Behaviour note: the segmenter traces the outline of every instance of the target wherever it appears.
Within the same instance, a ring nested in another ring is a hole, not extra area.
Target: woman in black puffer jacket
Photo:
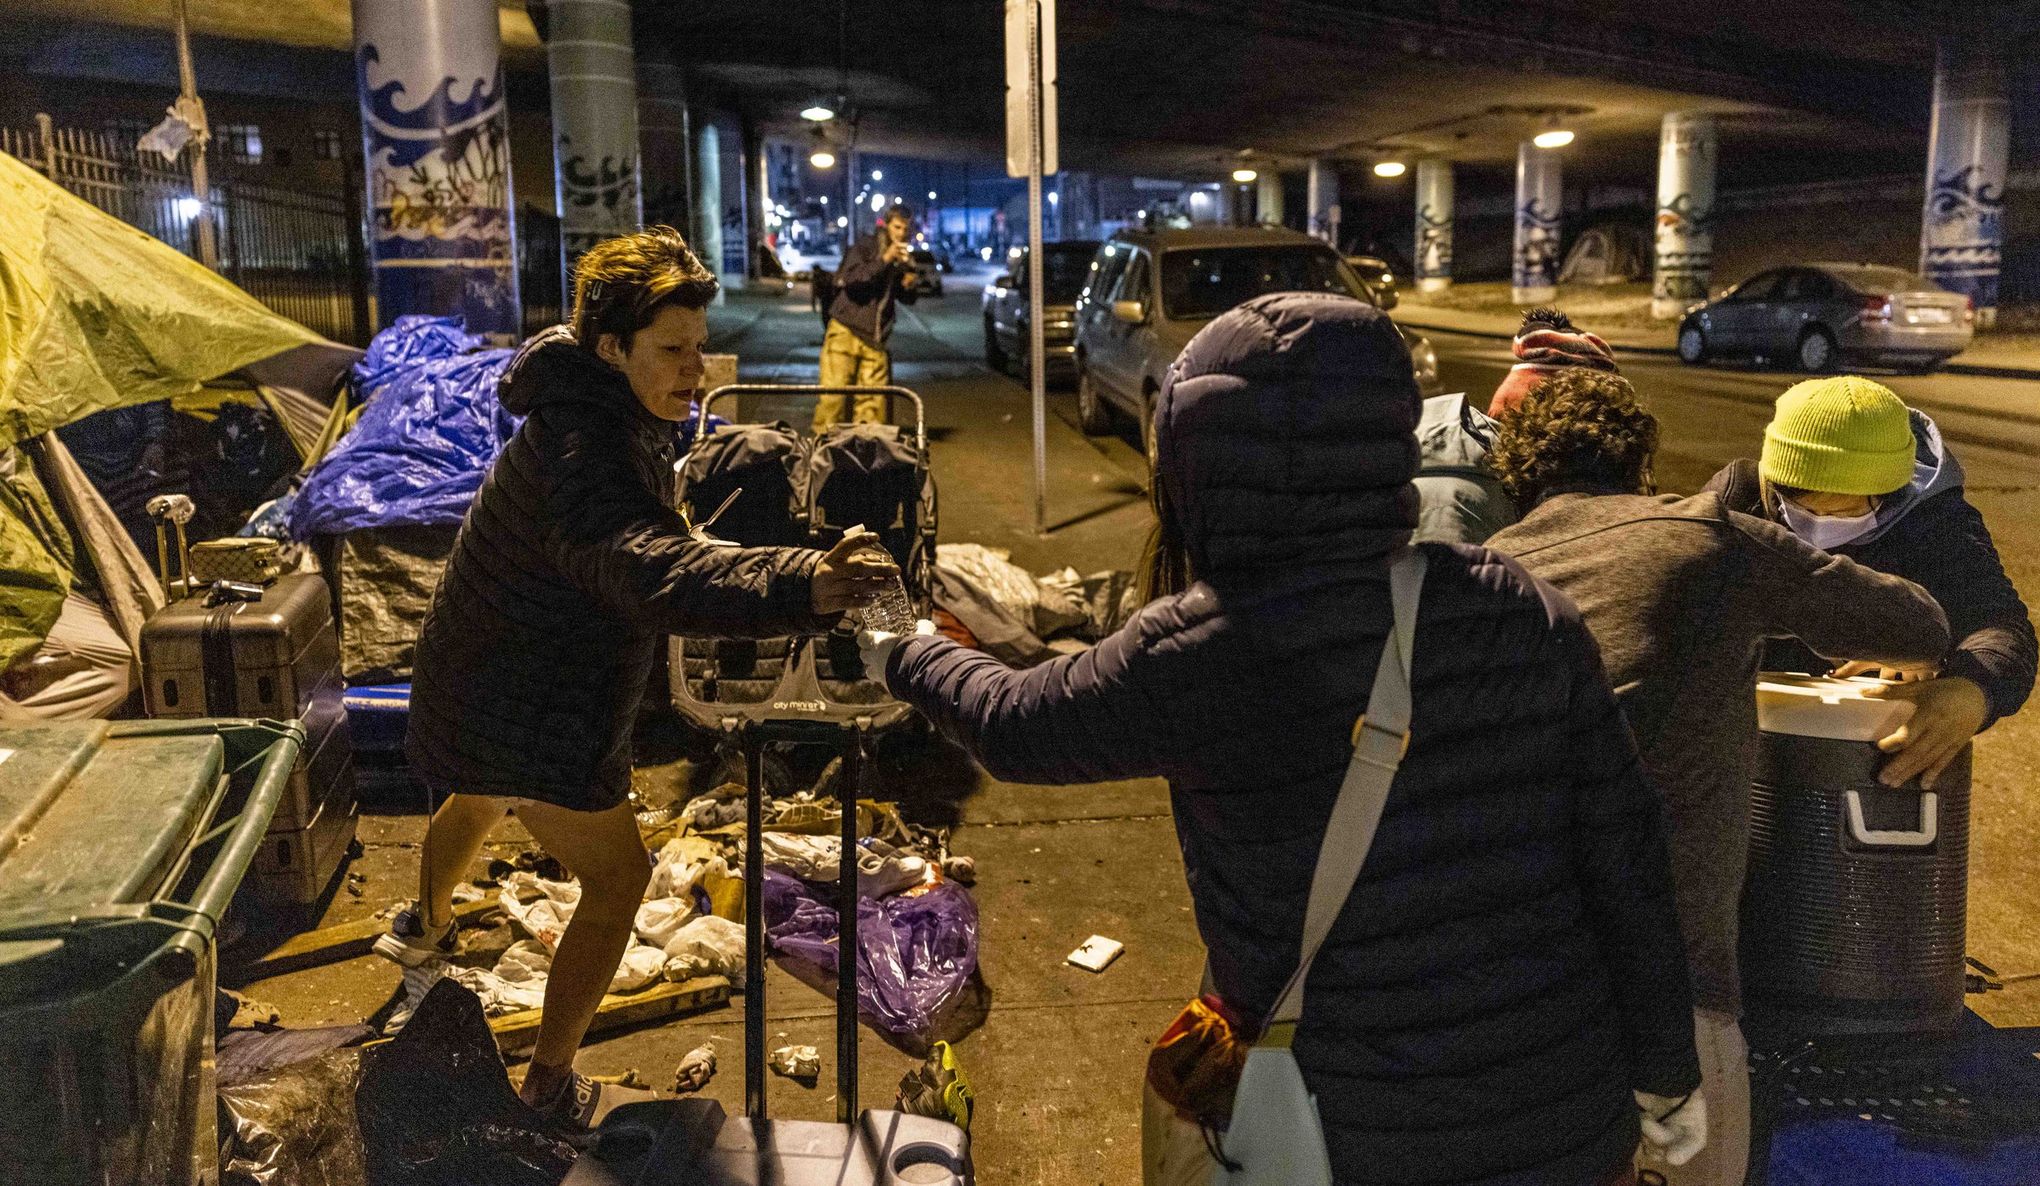
[[[1577,611],[1505,557],[1471,545],[1423,544],[1429,564],[1415,638],[1411,741],[1363,872],[1312,971],[1293,1051],[1320,1109],[1331,1165],[1338,1182],[1582,1186],[1625,1175],[1639,1136],[1638,1091],[1678,1100],[1699,1085],[1688,987],[1658,806]],[[1177,585],[1094,651],[1022,672],[943,639],[907,638],[890,654],[888,682],[1001,779],[1058,784],[1160,774],[1168,779],[1197,917],[1218,994],[1254,1026],[1295,967],[1312,872],[1391,620],[1387,565],[1416,525],[1419,400],[1403,343],[1388,318],[1349,298],[1291,292],[1258,298],[1215,320],[1182,353],[1154,413],[1162,538]]]
[[[650,866],[630,808],[631,730],[659,641],[666,633],[760,637],[827,632],[841,612],[869,600],[895,579],[894,566],[851,555],[861,541],[854,536],[833,552],[722,547],[691,538],[673,500],[673,427],[686,416],[702,376],[707,306],[718,284],[671,228],[660,227],[598,244],[577,265],[573,322],[533,337],[514,359],[499,388],[503,407],[525,419],[491,469],[462,527],[416,648],[407,751],[413,770],[445,803],[434,815],[425,840],[418,905],[399,914],[375,950],[409,967],[455,950],[450,897],[492,827],[511,811],[581,882],[581,896],[553,963],[523,1096],[568,1127],[589,1128],[628,1094],[572,1074],[572,1058],[627,944]]]

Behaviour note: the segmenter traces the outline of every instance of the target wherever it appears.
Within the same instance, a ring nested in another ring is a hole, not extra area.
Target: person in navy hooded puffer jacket
[[[1293,1051],[1319,1107],[1335,1179],[1343,1182],[1571,1186],[1620,1180],[1638,1143],[1640,1101],[1676,1102],[1698,1088],[1689,984],[1676,920],[1660,809],[1577,610],[1506,557],[1472,545],[1429,543],[1414,653],[1412,735],[1365,867],[1311,973]],[[1258,298],[1216,319],[1185,348],[1157,402],[1158,599],[1096,649],[1022,672],[942,638],[867,639],[893,688],[1002,780],[1058,784],[1155,775],[1166,777],[1212,983],[1230,1009],[1257,1026],[1295,966],[1312,872],[1391,620],[1388,565],[1416,527],[1419,399],[1405,346],[1386,315],[1347,297],[1286,292]]]

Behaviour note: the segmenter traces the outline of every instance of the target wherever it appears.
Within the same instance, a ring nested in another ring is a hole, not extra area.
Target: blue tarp
[[[471,350],[481,340],[463,332],[458,318],[405,317],[376,337],[357,372],[357,394],[368,401],[355,426],[306,477],[290,513],[291,535],[300,540],[370,528],[407,525],[452,525],[461,522],[488,469],[519,422],[498,404],[496,386],[513,353],[510,349]]]

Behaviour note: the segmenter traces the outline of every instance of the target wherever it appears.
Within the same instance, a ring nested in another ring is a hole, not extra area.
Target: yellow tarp
[[[162,242],[69,194],[11,156],[0,154],[0,447],[6,447],[101,410],[192,394],[208,381],[300,345],[323,341],[311,331],[270,311],[230,282]]]

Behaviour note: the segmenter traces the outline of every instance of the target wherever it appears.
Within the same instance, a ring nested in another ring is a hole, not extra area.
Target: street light
[[[1233,181],[1239,183],[1250,183],[1256,181],[1258,177],[1258,172],[1251,168],[1240,168],[1232,171],[1231,176]]]
[[[1405,174],[1407,170],[1406,164],[1398,160],[1387,160],[1376,163],[1372,169],[1376,176],[1384,178],[1392,178],[1399,177]]]
[[[848,227],[848,220],[847,216],[839,216],[836,221],[836,225],[840,228]]]
[[[831,121],[837,113],[829,107],[821,104],[815,104],[803,110],[800,114],[802,118],[817,123]]]
[[[937,191],[929,190],[927,196],[929,201],[936,201],[938,196]]]
[[[886,199],[884,193],[874,193],[871,197],[871,207],[874,212],[879,212],[885,210]]]
[[[883,177],[882,170],[877,169],[873,169],[871,173],[871,180],[874,182],[882,181]]]

